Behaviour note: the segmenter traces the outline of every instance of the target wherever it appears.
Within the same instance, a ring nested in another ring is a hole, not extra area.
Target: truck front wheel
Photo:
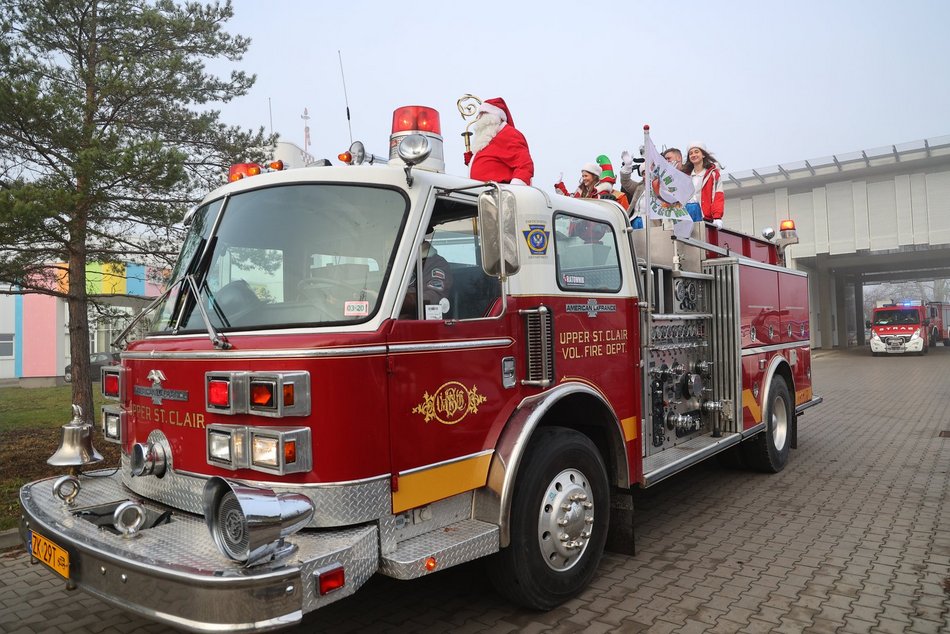
[[[549,610],[581,592],[594,576],[605,546],[609,516],[608,482],[604,463],[594,444],[585,436],[576,431],[560,427],[542,427],[535,432],[519,469],[510,517],[510,544],[490,559],[489,576],[498,591],[514,602],[533,609]]]
[[[794,414],[789,390],[784,378],[780,376],[773,376],[765,404],[764,417],[766,424],[766,430],[743,444],[744,454],[747,464],[756,470],[776,474],[784,468],[788,460],[790,448],[790,437]]]

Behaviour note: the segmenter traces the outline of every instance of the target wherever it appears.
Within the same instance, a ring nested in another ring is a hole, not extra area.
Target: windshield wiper
[[[205,324],[210,340],[215,348],[224,349],[224,350],[233,348],[222,334],[218,333],[212,324],[201,300],[201,294],[197,284],[193,275],[187,275],[186,280],[189,288],[194,297],[195,303]],[[220,310],[216,308],[216,312],[220,315]]]
[[[124,350],[126,346],[125,338],[134,327],[141,320],[158,305],[174,290],[185,280],[185,276],[182,276],[168,287],[166,290],[144,308],[132,319],[128,325],[111,343],[113,347]]]

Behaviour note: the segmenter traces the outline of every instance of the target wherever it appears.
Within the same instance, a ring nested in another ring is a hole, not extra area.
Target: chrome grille
[[[536,309],[520,311],[525,320],[527,377],[522,383],[526,385],[535,385],[543,387],[553,384],[554,376],[553,316],[545,305]]]
[[[713,369],[713,400],[728,399],[732,400],[731,423],[725,420],[721,414],[716,414],[719,418],[719,425],[724,432],[736,432],[741,430],[740,399],[741,368],[740,364],[741,344],[738,321],[739,292],[737,282],[737,264],[730,262],[719,264],[714,259],[704,267],[704,272],[714,276],[710,301],[712,314],[710,339],[712,347]]]

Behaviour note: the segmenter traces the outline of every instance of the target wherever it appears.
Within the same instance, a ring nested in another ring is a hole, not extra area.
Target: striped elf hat
[[[602,171],[601,180],[611,183],[616,183],[616,179],[610,159],[605,155],[599,155],[596,160],[600,166]]]

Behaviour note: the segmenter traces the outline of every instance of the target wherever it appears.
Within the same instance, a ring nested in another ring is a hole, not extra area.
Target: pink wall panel
[[[62,335],[57,328],[57,308],[59,304],[56,298],[38,294],[28,294],[23,296],[23,377],[41,377],[56,376],[62,373],[62,368],[57,368],[56,341]]]

